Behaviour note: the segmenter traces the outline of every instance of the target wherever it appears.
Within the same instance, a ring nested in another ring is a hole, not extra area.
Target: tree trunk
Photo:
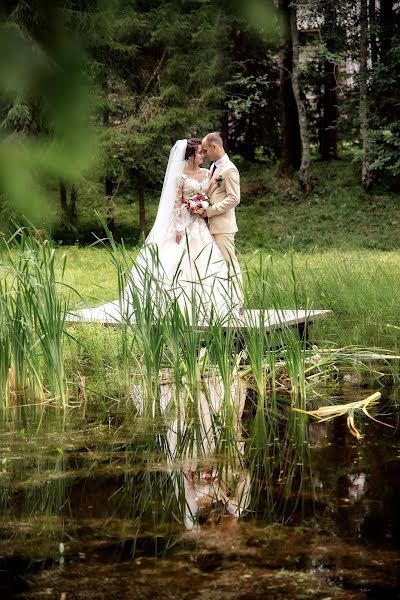
[[[112,180],[107,177],[105,179],[105,190],[106,194],[105,198],[106,208],[106,215],[107,225],[112,234],[115,230],[114,210],[115,206],[113,198],[113,184]]]
[[[376,7],[376,0],[369,0],[369,12],[370,34],[370,45],[371,53],[370,51],[371,62],[372,70],[376,64],[378,60],[378,55],[377,32]]]
[[[359,91],[359,110],[360,134],[362,149],[362,170],[361,179],[362,187],[367,190],[372,186],[372,179],[370,171],[370,156],[368,126],[368,90],[367,86],[368,70],[367,62],[368,58],[368,0],[360,0],[360,50]]]
[[[281,113],[281,158],[280,156],[281,170],[284,172],[291,172],[299,169],[301,162],[301,144],[298,113],[295,99],[293,93],[291,78],[293,66],[293,53],[290,23],[290,0],[279,0],[279,7],[284,28],[280,53],[280,91]]]
[[[77,207],[78,193],[77,188],[75,184],[74,183],[71,187],[70,198],[70,204],[68,210],[68,212],[69,220],[72,225],[76,225],[77,223]]]
[[[337,129],[336,125],[338,117],[338,100],[336,76],[337,72],[337,65],[329,61],[324,61],[324,80],[322,106],[323,113],[321,121],[320,142],[320,156],[322,160],[337,159]]]
[[[324,65],[322,109],[322,116],[320,130],[320,156],[322,160],[337,159],[337,129],[336,125],[338,117],[338,104],[337,65],[335,61],[325,60]],[[322,36],[325,42],[326,48],[331,54],[337,53],[337,18],[335,6],[330,1],[324,4],[324,24],[322,28]]]
[[[106,174],[104,179],[105,187],[106,210],[107,218],[107,224],[111,232],[115,231],[114,230],[114,217],[113,210],[114,206],[113,201],[113,187],[114,187],[112,179]],[[102,115],[102,119],[104,127],[108,127],[110,123],[110,111],[108,103],[108,81],[107,76],[103,71],[101,83],[102,89],[104,96],[104,101]]]
[[[113,195],[114,182],[113,181],[110,177],[106,176],[104,181],[105,185],[105,194],[107,197]]]
[[[105,192],[107,197],[112,196],[113,194],[113,182],[110,178],[106,177],[105,180]]]
[[[292,83],[293,91],[296,102],[297,110],[299,118],[299,123],[302,151],[300,168],[299,169],[299,181],[301,189],[304,193],[308,193],[308,171],[310,163],[310,147],[308,127],[307,117],[304,103],[301,97],[299,81],[299,43],[297,25],[297,10],[292,6],[290,17],[291,30],[293,49],[293,60]]]
[[[67,191],[65,183],[61,180],[60,179],[59,185],[60,201],[60,205],[62,214],[62,218],[64,219],[67,213],[68,208],[67,205]]]
[[[229,111],[225,110],[222,115],[221,122],[221,124],[220,122],[221,127],[220,131],[222,140],[223,140],[224,148],[227,153],[229,152],[229,133],[228,116],[228,112]]]
[[[141,234],[146,232],[145,231],[145,199],[144,186],[142,181],[139,181],[139,189],[138,187],[139,195],[139,230]]]

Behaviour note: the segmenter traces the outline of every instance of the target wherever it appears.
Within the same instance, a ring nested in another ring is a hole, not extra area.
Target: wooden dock
[[[266,332],[296,327],[302,332],[311,324],[318,320],[325,318],[333,314],[331,310],[319,310],[315,309],[301,310],[300,309],[294,310],[285,309],[279,310],[266,309],[264,310],[246,309],[240,314],[232,315],[220,324],[223,329],[233,328],[239,330],[246,330],[260,327],[263,319],[263,325]],[[121,323],[121,319],[116,316],[117,303],[109,303],[109,312],[105,311],[101,317],[97,314],[94,318],[89,308],[82,312],[84,313],[78,315],[72,313],[68,314],[66,321],[78,323],[92,323],[96,322],[105,325],[117,325]],[[198,323],[196,327],[199,329],[207,329],[207,324]]]
[[[322,318],[328,317],[333,314],[331,310],[293,310],[283,309],[281,310],[245,310],[238,318],[236,325],[237,328],[245,329],[259,327],[262,319],[264,316],[264,326],[266,331],[270,331],[276,329],[282,329],[292,327],[308,325]]]
[[[282,331],[286,329],[297,329],[300,337],[304,339],[308,339],[308,327],[316,321],[330,316],[334,313],[330,310],[304,310],[296,309],[298,310],[281,309],[283,310],[245,310],[243,314],[235,325],[236,329],[243,332],[255,328],[259,328],[264,317],[264,328],[266,333],[271,333],[274,331]]]

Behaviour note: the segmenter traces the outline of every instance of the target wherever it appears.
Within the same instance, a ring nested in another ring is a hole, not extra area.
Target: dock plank
[[[275,329],[282,329],[299,325],[310,324],[322,318],[325,318],[333,314],[331,310],[314,309],[304,310],[292,310],[288,309],[276,310],[268,309],[270,310],[245,310],[243,314],[238,319],[236,327],[246,329],[260,326],[260,321],[264,317],[264,326],[266,331],[270,331]]]
[[[299,326],[306,326],[322,318],[325,318],[333,314],[331,310],[313,309],[304,310],[296,309],[283,309],[279,310],[267,309],[263,310],[253,309],[245,309],[242,314],[238,314],[232,315],[221,325],[223,329],[233,328],[242,330],[260,327],[260,323],[264,318],[264,327],[266,331],[276,330]],[[102,315],[92,315],[90,309],[86,309],[83,313],[78,315],[73,313],[67,315],[66,321],[72,323],[92,323],[96,322],[105,325],[117,325],[121,323],[121,319],[116,314],[117,303],[110,303],[110,310]],[[206,323],[199,323],[195,326],[200,329],[208,328]]]

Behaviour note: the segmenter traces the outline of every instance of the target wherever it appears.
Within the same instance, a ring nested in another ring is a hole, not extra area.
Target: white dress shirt
[[[228,162],[229,158],[225,151],[225,154],[220,158],[214,162],[215,168],[218,169]]]
[[[225,153],[223,156],[213,163],[212,169],[215,165],[215,169],[214,172],[225,164],[229,159],[228,155]]]

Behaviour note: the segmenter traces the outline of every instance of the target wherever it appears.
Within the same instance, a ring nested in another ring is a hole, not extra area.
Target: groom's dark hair
[[[221,135],[217,132],[212,132],[208,134],[207,133],[206,139],[208,144],[213,144],[213,143],[221,146],[222,148],[223,146],[223,141]]]
[[[185,155],[185,160],[188,160],[190,157],[195,155],[197,151],[198,146],[202,143],[200,139],[196,138],[191,138],[187,140],[187,145]]]

